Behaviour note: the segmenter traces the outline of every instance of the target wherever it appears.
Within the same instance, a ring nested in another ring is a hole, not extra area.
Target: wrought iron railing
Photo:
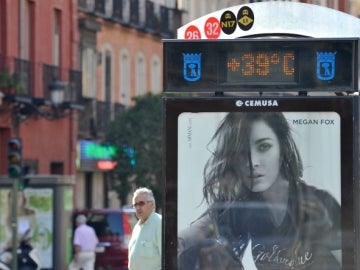
[[[122,113],[126,110],[126,106],[122,104],[118,103],[114,103],[114,119],[119,115]]]
[[[108,1],[102,0],[78,0],[78,7],[80,11],[108,19],[128,27],[132,27],[155,35],[159,35],[168,38],[174,37],[177,29],[181,23],[181,11],[167,6],[160,5],[154,1],[148,0],[112,0]]]
[[[71,95],[69,98],[70,101],[74,103],[81,104],[83,103],[82,86],[82,71],[78,70],[70,70],[70,79],[71,89],[72,87]]]
[[[15,80],[19,82],[19,86],[16,90],[17,95],[18,94],[29,95],[29,96],[34,94],[34,69],[32,61],[15,58],[15,71],[14,76]]]
[[[78,104],[82,104],[82,73],[80,70],[68,69],[63,69],[57,66],[41,63],[37,63],[29,60],[11,57],[7,57],[0,54],[0,88],[8,94],[18,95],[30,97],[43,98],[48,100],[50,99],[49,86],[55,78],[56,79],[62,81],[66,87],[65,92],[65,101]]]
[[[115,119],[118,115],[122,113],[126,110],[126,106],[122,104],[118,103],[113,103],[98,101],[94,99],[84,98],[82,104],[84,108],[82,111],[79,111],[78,132],[80,137],[88,139],[101,137],[105,135],[109,126],[110,122]],[[110,112],[113,108],[113,113]]]
[[[79,11],[85,12],[92,13],[94,12],[95,2],[95,0],[78,0],[78,7]]]
[[[94,117],[96,112],[94,108],[96,104],[94,99],[84,98],[82,104],[84,109],[81,111],[79,111],[78,117],[79,121],[78,122],[78,131],[79,137],[85,139],[89,139],[97,137],[97,135]]]
[[[98,135],[104,135],[106,132],[108,127],[111,120],[111,103],[109,102],[97,101],[96,104],[96,129],[98,133]]]
[[[101,16],[105,16],[106,14],[106,8],[105,10],[106,1],[104,0],[96,0],[95,3],[94,11],[96,15]]]
[[[65,96],[64,94],[65,101],[77,104],[82,104],[82,72],[78,70],[72,70],[60,69],[59,67],[47,64],[43,64],[43,75],[44,97],[46,99],[50,99],[50,94],[48,90],[47,92],[47,88],[52,81],[56,79],[64,82],[65,86]]]

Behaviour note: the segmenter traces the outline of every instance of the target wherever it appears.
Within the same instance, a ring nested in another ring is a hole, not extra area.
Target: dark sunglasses
[[[151,201],[145,201],[147,202],[143,201],[141,201],[132,205],[134,209],[135,208],[138,206],[142,207],[143,206],[147,203]]]

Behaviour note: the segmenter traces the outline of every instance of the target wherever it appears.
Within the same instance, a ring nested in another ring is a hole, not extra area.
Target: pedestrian
[[[142,187],[137,189],[133,194],[132,205],[136,210],[136,214],[139,219],[134,227],[129,244],[129,270],[157,270],[161,269],[162,239],[162,216],[155,212],[156,205],[153,193],[150,189]]]
[[[213,140],[217,144],[205,166],[203,191],[204,199],[208,205],[208,210],[187,228],[178,233],[178,269],[185,270],[202,269],[211,270],[248,269],[243,260],[245,250],[249,245],[255,269],[290,270],[313,270],[326,269],[341,270],[340,262],[335,255],[341,250],[341,208],[335,198],[328,192],[308,184],[302,179],[303,167],[300,155],[292,136],[288,121],[281,112],[254,113],[234,112],[227,115],[216,130]]]
[[[83,215],[78,215],[76,218],[76,228],[74,233],[73,244],[74,253],[72,262],[70,264],[68,270],[93,270],[95,262],[96,257],[95,256],[95,249],[99,241],[94,229],[86,224],[86,217]]]

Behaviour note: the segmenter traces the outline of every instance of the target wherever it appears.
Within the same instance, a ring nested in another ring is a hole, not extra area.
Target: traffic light
[[[135,166],[136,164],[136,160],[135,151],[132,147],[129,151],[128,156],[129,154],[130,160],[130,164],[131,166]]]
[[[10,178],[18,178],[22,176],[22,142],[21,138],[17,137],[13,137],[8,140],[8,174]]]
[[[124,144],[123,147],[123,155],[130,160],[129,161],[129,162],[132,167],[136,165],[136,154],[134,149],[128,145],[126,144]]]

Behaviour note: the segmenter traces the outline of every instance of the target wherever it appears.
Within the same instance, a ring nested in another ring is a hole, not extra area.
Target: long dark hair
[[[280,143],[281,159],[281,166],[280,171],[285,179],[289,180],[291,186],[302,177],[303,169],[302,162],[299,153],[292,136],[290,127],[282,112],[230,112],[223,120],[220,124],[210,142],[215,142],[216,146],[204,169],[204,184],[203,189],[204,199],[210,204],[217,202],[229,202],[241,199],[244,189],[243,182],[236,168],[239,166],[239,157],[247,155],[249,147],[249,138],[252,125],[255,121],[263,120],[275,133]]]

